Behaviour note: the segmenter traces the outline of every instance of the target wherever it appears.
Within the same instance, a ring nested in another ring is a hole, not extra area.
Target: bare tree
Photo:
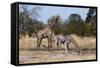
[[[28,34],[28,27],[30,27],[34,21],[35,20],[36,22],[37,18],[38,16],[39,18],[39,13],[38,12],[40,9],[40,7],[34,6],[24,5],[20,5],[19,8],[19,31],[25,34]]]

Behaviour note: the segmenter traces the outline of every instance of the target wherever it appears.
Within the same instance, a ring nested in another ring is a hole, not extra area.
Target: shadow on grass
[[[21,50],[25,51],[23,50],[28,51],[57,51],[60,49],[57,48],[52,48],[48,49],[44,48],[31,48],[27,49],[21,48],[18,50]],[[96,51],[95,47],[93,50],[93,48],[91,49],[85,48],[83,49],[83,48],[79,50],[81,51]],[[65,48],[61,48],[60,50],[63,50],[61,51],[65,50]],[[76,49],[72,48],[70,50],[72,51]]]

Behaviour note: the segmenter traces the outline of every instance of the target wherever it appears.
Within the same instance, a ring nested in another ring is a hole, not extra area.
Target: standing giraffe
[[[57,38],[57,45],[59,49],[61,48],[61,44],[64,44],[65,48],[65,51],[67,55],[67,51],[68,49],[69,53],[71,53],[70,50],[69,45],[70,43],[74,44],[75,48],[75,51],[79,54],[80,53],[80,49],[75,39],[69,34],[67,35],[58,35]],[[72,46],[72,45],[71,44],[71,46]]]
[[[57,22],[58,24],[59,16],[55,16],[53,21],[48,24],[44,29],[39,31],[37,34],[37,48],[39,48],[41,44],[41,42],[43,38],[47,38],[48,40],[48,48],[51,48],[52,46],[52,38],[51,40],[52,36],[52,32],[53,28],[54,27]]]
[[[64,45],[65,50],[67,56],[67,54],[69,52],[69,53],[72,53],[70,51],[69,45],[70,43],[73,43],[75,47],[75,51],[79,54],[80,53],[80,49],[75,39],[70,34],[58,34],[58,35],[56,35],[52,33],[52,38],[56,44],[58,49],[59,49],[60,52],[60,51],[62,44]],[[69,51],[67,52],[67,51]],[[71,46],[72,46],[72,45]]]
[[[53,33],[52,31],[51,37],[52,43],[53,41],[52,45],[57,47],[59,49],[60,55],[61,53],[60,49],[61,49],[63,43],[63,45],[67,56],[67,53],[71,53],[69,46],[75,46],[75,50],[79,56],[80,52],[80,49],[76,41],[71,35],[72,34],[67,33],[67,34],[62,33],[62,34],[55,35],[54,31]],[[73,45],[70,45],[71,42]],[[46,46],[45,48],[47,48]]]

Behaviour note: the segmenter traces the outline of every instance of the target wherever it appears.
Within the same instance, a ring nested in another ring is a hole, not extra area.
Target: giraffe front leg
[[[39,38],[37,38],[37,49],[39,46],[39,42],[40,42]]]
[[[48,48],[52,48],[52,44],[53,46],[52,42],[53,44],[52,37],[50,37],[52,36],[48,37]]]
[[[57,47],[60,55],[61,54],[61,50],[60,52],[61,46],[60,48],[61,44],[61,43],[58,39],[57,43]]]
[[[67,56],[68,53],[67,48],[65,44],[64,47],[65,45],[65,52]]]
[[[71,41],[67,42],[67,45],[66,45],[69,53],[71,54],[71,49],[70,51],[69,45]]]
[[[67,56],[69,52],[68,49],[69,48],[67,44],[68,43],[64,43],[65,49],[66,56]]]
[[[48,51],[50,47],[50,37],[48,37]]]
[[[37,38],[37,48],[40,48],[41,43],[42,39],[43,38]]]

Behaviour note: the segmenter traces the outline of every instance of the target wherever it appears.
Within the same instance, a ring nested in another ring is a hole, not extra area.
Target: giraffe
[[[66,55],[68,54],[66,53],[71,53],[69,46],[73,46],[68,44],[70,44],[70,43],[74,44],[75,48],[75,50],[79,56],[80,52],[80,49],[76,41],[71,35],[72,34],[67,33],[69,34],[62,34],[64,33],[56,35],[54,34],[56,33],[52,33],[52,39],[54,43],[53,44],[57,46],[58,50],[60,51],[62,45],[62,43],[65,49]],[[60,53],[61,55],[61,52]]]
[[[48,42],[48,48],[51,48],[52,46],[52,38],[51,40],[52,36],[53,28],[54,27],[56,23],[58,23],[59,18],[58,14],[57,16],[55,16],[53,21],[52,22],[48,22],[50,23],[42,30],[38,31],[37,36],[37,48],[40,48],[41,43],[42,39],[47,38]]]
[[[63,44],[65,47],[65,51],[67,55],[68,51],[67,53],[68,50],[70,54],[71,53],[70,50],[69,45],[70,43],[74,44],[75,48],[75,50],[79,55],[80,51],[80,48],[79,48],[77,43],[75,39],[69,34],[65,35],[58,35],[57,38],[57,45],[59,50],[61,48],[61,44]]]

